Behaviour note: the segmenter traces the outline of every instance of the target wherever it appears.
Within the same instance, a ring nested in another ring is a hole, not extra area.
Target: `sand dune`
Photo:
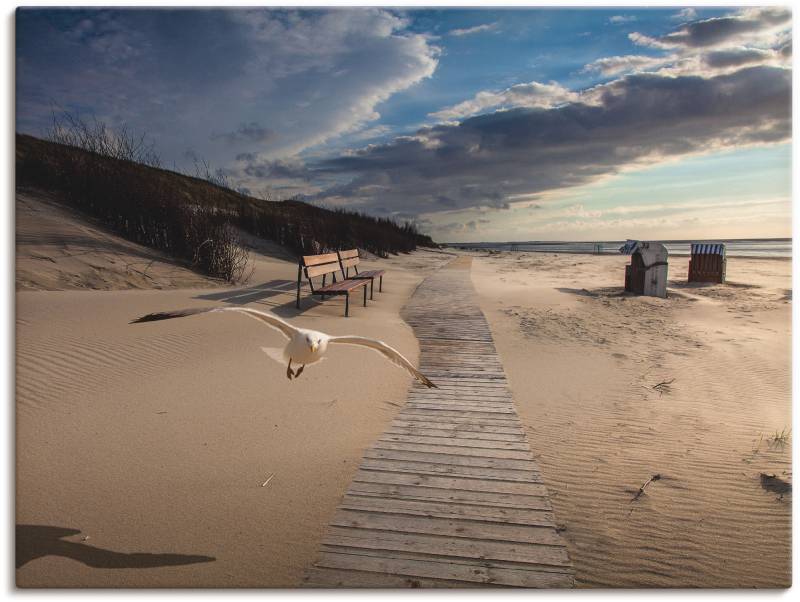
[[[366,309],[353,302],[350,318],[344,319],[341,298],[320,303],[304,297],[301,311],[294,310],[295,262],[254,253],[255,272],[249,285],[211,289],[17,291],[17,525],[21,525],[25,562],[17,571],[17,584],[24,587],[289,586],[298,584],[304,568],[312,562],[323,530],[353,473],[363,450],[382,432],[404,399],[411,377],[368,350],[343,346],[296,381],[286,380],[285,369],[262,352],[261,347],[283,346],[281,335],[239,315],[200,316],[153,324],[129,324],[130,320],[146,313],[195,306],[237,304],[273,311],[297,324],[337,334],[355,333],[385,339],[415,362],[419,349],[410,328],[399,317],[399,310],[427,272],[448,258],[438,253],[419,253],[371,263],[387,269],[383,292]],[[36,274],[29,281],[45,282],[45,274]],[[120,285],[112,277],[108,288]]]
[[[220,286],[221,282],[203,276],[177,264],[169,258],[152,249],[128,241],[110,232],[97,222],[59,203],[56,196],[37,190],[17,190],[16,200],[16,290],[125,289],[151,289]]]
[[[669,298],[662,299],[620,295],[625,257],[506,253],[478,259],[472,272],[531,441],[552,496],[557,519],[564,525],[579,584],[586,586],[642,586],[785,587],[791,583],[791,496],[778,483],[791,480],[791,446],[768,438],[791,426],[790,339],[791,262],[772,260],[728,259],[729,285],[685,285],[687,258],[671,258]],[[631,501],[642,484],[655,473],[661,475],[636,502]],[[761,472],[775,474],[781,481],[761,481]]]

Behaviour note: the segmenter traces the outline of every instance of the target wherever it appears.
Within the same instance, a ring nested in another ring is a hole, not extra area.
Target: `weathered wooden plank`
[[[411,401],[430,401],[438,403],[449,402],[459,402],[478,405],[488,404],[502,405],[506,407],[513,407],[513,402],[511,397],[507,395],[493,395],[487,394],[481,391],[459,393],[446,391],[441,392],[434,390],[432,391],[419,391],[409,392],[407,398]]]
[[[469,491],[516,494],[534,496],[547,496],[546,489],[538,482],[510,482],[477,478],[444,476],[360,469],[354,477],[354,482],[382,483],[400,485],[412,485]]]
[[[417,406],[412,407],[404,406],[397,415],[396,419],[406,421],[426,422],[430,424],[449,423],[455,419],[461,419],[460,424],[466,424],[501,427],[519,425],[513,414],[499,413],[481,413],[471,412],[467,413],[462,411],[451,409],[435,409]]]
[[[531,461],[529,452],[516,450],[481,448],[415,443],[395,442],[378,440],[372,448],[376,450],[390,450],[427,453],[444,455],[448,456],[471,457],[485,459],[518,460],[527,462]]]
[[[451,384],[440,379],[441,386],[437,385],[437,390],[431,390],[427,388],[413,388],[409,391],[409,395],[430,394],[434,395],[439,393],[443,396],[464,396],[468,395],[475,396],[498,397],[505,400],[509,399],[513,399],[510,392],[505,386],[499,387],[493,387],[484,383],[482,384],[474,384],[474,386],[466,386],[462,384],[456,385]]]
[[[462,380],[458,383],[450,382],[452,380],[448,377],[442,377],[437,384],[437,389],[432,391],[430,389],[421,387],[417,388],[412,387],[408,394],[433,393],[431,394],[440,393],[444,395],[463,395],[488,396],[508,398],[513,398],[508,388],[504,385],[493,385],[489,383],[479,383],[474,380]]]
[[[467,393],[461,392],[459,393],[446,391],[428,392],[417,391],[419,392],[410,392],[407,397],[409,401],[433,401],[438,403],[447,402],[459,402],[480,405],[487,404],[502,405],[506,407],[512,406],[512,398],[508,395],[491,395],[483,392]]]
[[[391,423],[390,430],[401,429],[416,430],[423,429],[438,430],[444,432],[457,432],[462,434],[473,433],[474,435],[485,434],[490,434],[520,436],[525,436],[525,431],[521,428],[513,425],[505,426],[501,426],[464,422],[460,423],[441,420],[435,422],[426,420],[410,420],[397,418]]]
[[[516,524],[496,523],[458,519],[427,518],[423,521],[416,517],[409,517],[378,513],[354,511],[339,509],[331,521],[332,525],[343,527],[356,527],[373,530],[445,536],[457,538],[482,539],[505,542],[513,542],[549,545],[562,545],[561,539],[555,531],[549,527],[525,526]]]
[[[489,427],[508,428],[520,429],[519,421],[507,416],[498,416],[491,418],[483,418],[467,417],[457,412],[452,415],[446,415],[442,412],[433,413],[422,411],[413,411],[403,409],[397,416],[396,421],[419,423],[450,425],[455,424],[473,426],[477,428]]]
[[[442,376],[437,379],[437,387],[446,390],[455,390],[462,391],[466,393],[484,391],[508,392],[508,389],[504,381],[483,382],[478,379],[463,379],[453,378],[446,376]],[[411,391],[423,391],[428,389],[423,385],[412,384]]]
[[[418,534],[395,533],[386,531],[372,531],[364,529],[331,526],[324,540],[327,545],[336,545],[374,549],[409,551],[448,556],[494,560],[503,560],[561,567],[570,567],[566,549],[562,546],[558,546],[512,542],[498,542],[487,540],[476,540],[463,538],[447,538]]]
[[[439,502],[424,500],[385,498],[374,496],[364,496],[347,493],[339,506],[344,509],[411,515],[427,517],[458,518],[536,526],[555,527],[554,518],[551,510],[541,509],[524,509],[461,503]]]
[[[474,411],[485,412],[513,414],[516,420],[516,414],[514,410],[514,406],[510,403],[504,402],[491,402],[479,400],[444,399],[420,398],[408,398],[406,405],[408,407],[415,407],[436,406],[436,409],[444,409],[465,408]]]
[[[324,552],[350,554],[367,557],[382,557],[403,559],[424,560],[434,562],[448,560],[465,566],[516,569],[522,570],[527,569],[538,572],[553,572],[561,574],[572,574],[572,567],[566,567],[543,565],[537,565],[533,566],[525,563],[512,561],[462,558],[443,558],[439,556],[406,551],[372,550],[374,549],[342,546],[330,546],[322,544],[320,550]]]
[[[354,481],[350,486],[348,493],[361,496],[378,496],[419,501],[448,502],[524,509],[551,510],[551,506],[542,485],[543,493],[537,496],[502,493],[464,491],[454,489],[409,485],[400,485]]]
[[[484,562],[480,564],[461,559],[433,559],[426,557],[404,557],[396,553],[380,552],[380,556],[366,555],[364,550],[348,548],[336,548],[337,552],[322,552],[318,565],[338,569],[355,570],[394,575],[399,579],[408,578],[433,579],[433,583],[420,582],[413,587],[462,587],[472,585],[509,586],[534,588],[548,588],[571,587],[573,579],[571,574],[554,571],[544,571],[521,567],[517,568],[498,567],[495,563]]]
[[[527,471],[538,473],[538,467],[532,460],[513,458],[489,458],[481,456],[475,456],[464,454],[426,451],[407,449],[384,449],[373,447],[365,452],[365,458],[415,462],[422,462],[460,467],[500,468]]]
[[[432,445],[478,448],[483,449],[501,449],[522,451],[529,455],[527,442],[510,441],[460,438],[453,435],[449,437],[425,436],[402,434],[387,433],[380,437],[380,441],[394,442],[417,443]]]
[[[327,568],[322,563],[320,568],[313,567],[307,570],[307,574],[304,580],[305,587],[320,588],[342,588],[346,589],[365,588],[450,588],[479,587],[479,585],[463,581],[452,581],[433,578],[427,578],[382,572],[374,572],[364,571],[348,566],[346,570],[338,570]]]
[[[444,438],[462,440],[512,442],[520,442],[524,443],[527,450],[527,441],[523,433],[493,433],[482,432],[470,429],[446,428],[434,428],[430,425],[425,425],[419,422],[417,426],[409,427],[403,427],[392,424],[385,434],[388,435],[397,435],[412,436],[430,438]]]
[[[387,458],[373,458],[365,457],[359,467],[365,470],[377,470],[418,475],[427,475],[434,476],[439,475],[452,477],[482,479],[489,481],[501,481],[531,483],[538,483],[542,482],[540,473],[534,469],[518,469],[479,467],[418,461],[398,460]]]
[[[451,418],[465,418],[472,422],[489,424],[496,423],[501,420],[511,424],[519,424],[515,414],[499,413],[488,413],[472,412],[468,413],[452,409],[441,409],[415,407],[411,408],[404,408],[397,416],[408,416],[412,415],[419,416],[426,416],[440,418],[444,417]]]
[[[456,411],[464,413],[480,415],[505,414],[511,416],[516,416],[512,406],[492,406],[487,404],[475,405],[471,405],[466,403],[448,402],[422,402],[414,400],[408,400],[405,407],[412,409],[422,409],[446,411]]]
[[[502,414],[510,415],[516,422],[516,415],[513,405],[502,403],[487,403],[476,401],[444,400],[413,399],[408,399],[404,407],[410,409],[416,408],[477,413]]]

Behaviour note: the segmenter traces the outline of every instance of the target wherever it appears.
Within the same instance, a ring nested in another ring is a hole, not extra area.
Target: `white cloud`
[[[609,22],[613,24],[623,24],[633,22],[637,20],[637,17],[629,15],[616,15],[609,18]]]
[[[291,13],[287,19],[268,10],[232,12],[249,32],[253,47],[252,59],[243,67],[251,84],[270,90],[262,110],[276,123],[272,128],[287,133],[264,152],[274,157],[294,154],[347,133],[356,132],[380,117],[375,107],[393,95],[431,76],[437,67],[439,50],[424,36],[405,31],[408,21],[388,11],[370,9],[354,11],[326,11],[309,16]],[[291,99],[305,98],[306,106],[297,111]],[[283,90],[290,92],[283,101]]]
[[[697,12],[693,7],[688,7],[682,9],[670,17],[674,20],[682,22],[691,21],[695,20],[697,17]]]
[[[531,108],[548,108],[579,99],[578,95],[554,82],[547,84],[535,82],[518,84],[504,90],[496,91],[480,91],[473,98],[430,114],[429,116],[441,120],[455,120],[473,115],[490,109],[501,108],[526,107]]]
[[[616,75],[627,72],[646,70],[671,62],[676,57],[670,56],[622,55],[624,56],[614,56],[598,59],[588,64],[583,68],[583,72],[598,72],[604,75]]]
[[[499,22],[489,23],[467,28],[450,30],[446,35],[461,37],[489,31],[497,31],[499,27]]]

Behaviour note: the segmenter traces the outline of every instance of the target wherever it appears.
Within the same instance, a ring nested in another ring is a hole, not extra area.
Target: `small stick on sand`
[[[657,390],[661,396],[665,392],[670,390],[670,386],[676,379],[674,378],[668,381],[664,381],[652,386],[652,389]]]
[[[635,501],[643,494],[645,489],[651,482],[656,481],[661,479],[661,474],[655,474],[648,479],[639,489],[635,495],[632,499],[631,502]]]
[[[274,477],[274,473],[273,473],[269,475],[269,476],[266,480],[266,481],[262,483],[261,487],[265,487],[272,479]]]

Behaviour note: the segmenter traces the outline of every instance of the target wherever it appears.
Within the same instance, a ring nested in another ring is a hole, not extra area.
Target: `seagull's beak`
[[[312,352],[316,352],[319,347],[319,344],[316,342],[312,342],[310,346]]]

